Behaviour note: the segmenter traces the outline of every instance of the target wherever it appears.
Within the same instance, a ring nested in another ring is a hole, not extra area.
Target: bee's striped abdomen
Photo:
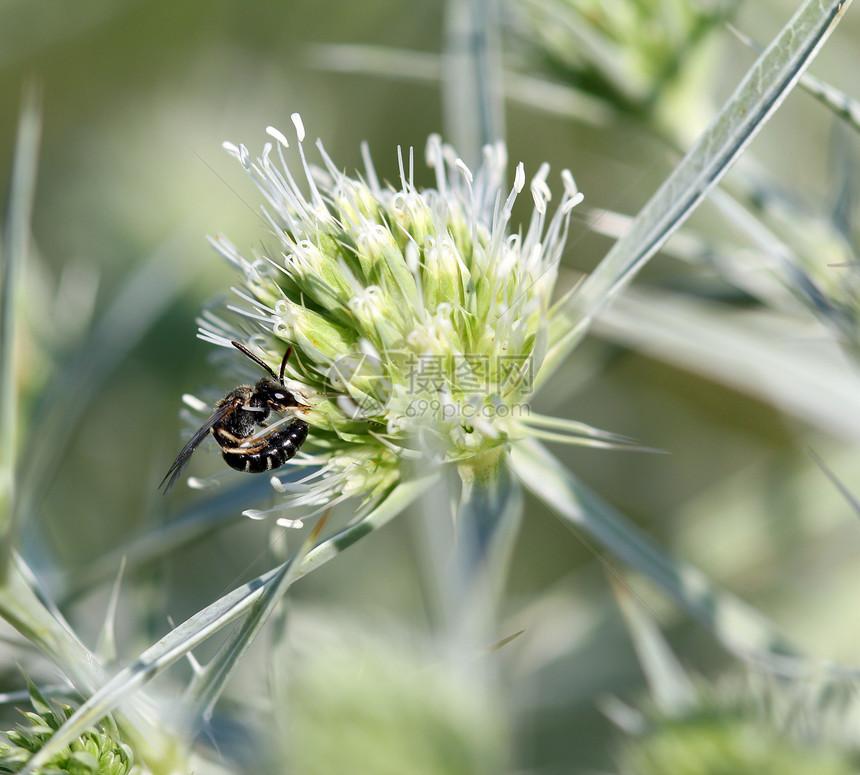
[[[308,424],[302,420],[296,419],[285,428],[263,437],[252,444],[223,448],[222,455],[229,466],[236,470],[249,473],[262,473],[279,468],[296,455],[299,449],[308,436]]]

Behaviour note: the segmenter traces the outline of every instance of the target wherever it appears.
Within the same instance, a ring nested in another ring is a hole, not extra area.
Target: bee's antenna
[[[283,384],[284,378],[285,368],[294,347],[289,346],[286,351],[280,367],[280,373],[279,377],[281,384]]]
[[[231,341],[231,344],[252,360],[258,364],[270,374],[273,378],[277,378],[277,376],[273,370],[268,365],[241,343],[237,341]],[[281,371],[281,383],[283,380],[283,374],[284,364],[282,364]],[[290,350],[288,350],[289,355]]]

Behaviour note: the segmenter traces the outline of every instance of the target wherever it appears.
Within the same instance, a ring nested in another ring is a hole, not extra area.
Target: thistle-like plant
[[[319,144],[325,169],[311,167],[304,158],[302,122],[295,116],[305,181],[299,185],[283,156],[288,141],[275,129],[277,163],[270,143],[255,163],[244,146],[227,146],[252,175],[268,201],[264,213],[277,242],[270,253],[244,257],[223,236],[213,242],[242,274],[238,322],[231,324],[215,309],[204,315],[201,337],[229,348],[234,340],[246,340],[271,362],[279,362],[287,346],[293,348],[288,384],[309,408],[299,411],[312,430],[294,464],[311,470],[305,477],[277,476],[271,481],[285,496],[279,509],[293,515],[319,512],[347,498],[358,498],[361,516],[416,471],[451,464],[471,478],[496,468],[512,443],[529,436],[545,436],[544,426],[554,426],[564,439],[587,444],[613,444],[618,439],[580,424],[540,417],[528,404],[550,343],[550,329],[559,308],[552,298],[571,210],[582,199],[569,172],[562,173],[563,193],[552,215],[546,164],[530,182],[534,210],[526,231],[510,230],[513,206],[526,181],[523,165],[517,167],[512,189],[503,190],[506,161],[504,146],[487,147],[483,165],[473,173],[436,135],[429,139],[426,159],[435,172],[435,187],[421,190],[414,183],[412,160],[401,159],[400,187],[382,186],[366,151],[364,176],[353,178],[340,171]]]
[[[794,83],[843,12],[846,2],[808,0],[750,71],[711,126],[596,269],[578,288],[559,293],[555,287],[570,210],[580,198],[571,176],[563,174],[557,203],[552,203],[546,168],[532,178],[533,213],[522,230],[512,226],[514,202],[527,180],[518,167],[511,186],[504,181],[504,150],[491,145],[481,166],[471,170],[435,137],[427,145],[436,184],[419,189],[409,154],[395,186],[381,185],[366,153],[362,176],[345,175],[321,150],[321,170],[305,160],[301,123],[296,119],[299,166],[287,160],[286,139],[278,131],[257,162],[242,146],[229,146],[266,195],[270,246],[256,255],[246,256],[221,237],[215,243],[242,273],[237,319],[212,309],[203,318],[204,337],[227,348],[247,368],[229,342],[238,338],[274,368],[292,345],[286,386],[303,400],[299,412],[311,427],[309,442],[272,484],[283,495],[275,510],[282,523],[350,501],[354,517],[336,533],[318,542],[325,520],[321,518],[300,549],[279,566],[224,595],[170,631],[109,680],[89,682],[86,701],[31,760],[24,771],[35,772],[69,742],[214,633],[243,616],[243,620],[207,665],[194,664],[189,711],[207,720],[234,666],[292,583],[400,513],[436,483],[455,481],[454,511],[460,536],[446,581],[468,647],[485,646],[491,603],[522,507],[522,482],[575,529],[582,528],[628,565],[648,575],[735,651],[770,659],[775,646],[785,647],[774,627],[691,568],[668,557],[579,481],[540,443],[541,439],[598,445],[626,445],[626,440],[570,420],[544,418],[532,411],[530,397],[570,355],[599,312],[622,289],[719,180]],[[60,664],[65,655],[38,633],[6,583],[0,595],[4,615]]]

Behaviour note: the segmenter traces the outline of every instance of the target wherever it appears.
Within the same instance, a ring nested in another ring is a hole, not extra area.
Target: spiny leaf
[[[192,616],[138,656],[133,662],[95,692],[76,712],[28,764],[21,775],[32,775],[57,752],[133,693],[213,634],[249,611],[283,571],[280,566],[237,588]],[[366,516],[358,522],[345,528],[323,542],[306,555],[299,567],[296,577],[303,575],[336,556],[346,548],[391,520],[436,481],[439,473],[435,470],[400,484]]]
[[[626,286],[673,232],[688,218],[709,191],[724,175],[790,91],[841,18],[851,0],[807,0],[768,48],[758,59],[708,128],[639,214],[630,229],[614,245],[594,272],[589,275],[556,317],[553,326],[551,347],[539,376],[543,382],[585,335],[600,310]]]
[[[687,612],[711,631],[727,649],[767,670],[786,675],[806,674],[810,669],[821,669],[832,676],[855,681],[860,677],[860,671],[803,657],[773,623],[753,608],[714,583],[698,569],[668,555],[648,536],[582,483],[537,442],[525,441],[514,445],[511,459],[515,472],[527,487],[548,506],[574,531],[586,534],[630,568],[649,578]]]

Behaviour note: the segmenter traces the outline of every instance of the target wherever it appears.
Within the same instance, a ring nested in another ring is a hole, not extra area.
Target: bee
[[[279,468],[296,455],[308,434],[308,424],[297,418],[284,427],[255,438],[255,426],[266,428],[266,421],[272,410],[278,412],[307,409],[284,385],[284,371],[293,347],[288,348],[282,361],[278,375],[264,362],[241,343],[232,340],[231,344],[271,375],[262,378],[253,386],[242,385],[231,391],[217,403],[212,414],[179,453],[159,486],[166,493],[177,481],[194,451],[211,432],[221,448],[223,460],[234,470],[251,473],[260,473]]]

